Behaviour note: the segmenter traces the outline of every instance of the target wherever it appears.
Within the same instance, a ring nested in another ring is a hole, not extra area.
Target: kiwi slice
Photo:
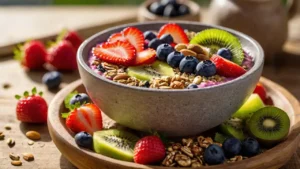
[[[230,50],[232,54],[232,61],[239,65],[241,65],[244,59],[244,54],[241,43],[237,37],[226,31],[218,29],[207,29],[198,33],[191,39],[190,43],[193,44],[199,44],[206,47],[210,49],[210,54],[214,54],[221,48],[226,48]]]
[[[214,141],[222,144],[228,137],[229,139],[229,137],[223,134],[217,132],[214,137]]]
[[[253,113],[262,108],[266,106],[264,104],[263,102],[259,96],[260,95],[255,94],[251,94],[251,95],[238,111],[233,114],[232,117],[235,117],[240,119],[245,120],[249,119],[252,115]]]
[[[128,67],[127,70],[128,75],[136,78],[140,80],[150,81],[152,78],[164,76],[174,76],[175,74],[172,67],[171,67],[166,63],[159,61],[155,61],[153,64],[149,65],[138,66],[132,67]]]
[[[140,139],[136,136],[128,132],[121,130],[113,129],[109,129],[111,130],[106,130],[98,131],[93,134],[93,140],[94,148],[95,152],[109,157],[125,161],[133,161],[134,149],[135,143]]]
[[[288,135],[290,127],[290,121],[289,117],[286,112],[278,108],[271,106],[267,106],[255,112],[247,122],[247,128],[252,136],[256,137],[259,141],[267,146],[272,146],[277,143],[281,141]]]
[[[220,125],[220,129],[223,134],[234,137],[240,140],[244,140],[245,138],[245,136],[243,130],[244,126],[243,128],[243,121],[241,119],[235,118],[231,118],[231,119],[227,121]]]

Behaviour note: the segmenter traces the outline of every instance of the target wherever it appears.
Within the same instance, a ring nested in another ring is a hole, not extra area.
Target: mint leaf
[[[73,96],[79,93],[76,91],[74,91],[72,92],[66,96],[65,100],[64,101],[65,107],[70,110],[73,110],[72,106],[70,105],[70,101]]]

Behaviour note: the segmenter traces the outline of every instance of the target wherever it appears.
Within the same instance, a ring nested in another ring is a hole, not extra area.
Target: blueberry
[[[103,73],[107,71],[106,70],[100,63],[97,67],[98,70]]]
[[[166,61],[169,54],[174,51],[174,48],[170,45],[166,43],[159,45],[157,49],[156,54],[157,59],[162,61]]]
[[[229,138],[225,140],[222,146],[222,147],[227,158],[231,158],[235,156],[240,154],[242,145],[240,141],[241,140],[239,140],[235,138]]]
[[[149,88],[150,87],[150,83],[151,82],[147,81],[142,85],[142,87]]]
[[[181,52],[175,51],[171,53],[167,56],[167,62],[170,66],[174,68],[179,67],[180,62],[184,57],[184,56]]]
[[[215,165],[224,163],[225,159],[225,156],[222,148],[219,146],[215,144],[210,144],[212,145],[208,146],[204,153],[204,160],[207,164],[211,165]]]
[[[145,33],[143,34],[145,39],[150,41],[155,38],[156,38],[156,35],[151,31],[145,31],[147,32],[143,32]]]
[[[194,84],[189,84],[187,88],[188,89],[193,89],[198,88],[198,85]]]
[[[185,5],[180,5],[178,11],[179,15],[185,15],[190,13],[189,8]]]
[[[197,75],[208,77],[210,77],[216,74],[216,68],[215,64],[211,61],[210,60],[207,60],[199,62],[196,68],[195,73]]]
[[[167,17],[171,17],[178,16],[178,14],[174,6],[170,4],[166,6],[163,13],[163,16]]]
[[[148,47],[156,50],[159,45],[163,44],[163,43],[160,39],[154,38],[156,39],[153,39],[149,42]]]
[[[70,99],[70,105],[75,105],[78,101],[80,105],[81,105],[85,103],[90,103],[91,101],[88,95],[84,93],[79,93],[75,95]]]
[[[47,84],[48,89],[54,89],[58,88],[62,81],[62,77],[61,73],[60,73],[56,71],[50,71],[52,72],[45,73],[42,79],[42,81],[46,86]]]
[[[161,36],[160,39],[161,40],[165,43],[171,44],[172,42],[173,44],[173,40],[174,41],[172,36],[169,34],[165,34]]]
[[[161,4],[164,6],[171,5],[175,7],[179,6],[178,5],[177,1],[175,0],[161,0]]]
[[[192,56],[188,56],[184,58],[180,61],[179,68],[181,72],[189,73],[193,73],[194,72],[197,65],[199,61],[198,60],[198,59]]]
[[[150,12],[151,12],[158,15],[163,15],[165,7],[165,6],[158,2],[155,2],[151,4],[149,8]]]
[[[253,138],[249,137],[250,138],[246,138],[242,143],[242,150],[241,152],[243,156],[250,157],[254,156],[260,153],[260,146],[257,140]]]
[[[75,141],[78,146],[86,148],[92,149],[93,145],[93,139],[91,135],[89,133],[85,132],[80,132],[76,134],[75,137]]]
[[[232,54],[230,50],[226,48],[222,48],[217,51],[217,55],[218,55],[226,59],[231,60],[232,60]]]

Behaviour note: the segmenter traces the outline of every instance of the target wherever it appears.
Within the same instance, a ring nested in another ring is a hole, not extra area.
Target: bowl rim
[[[219,26],[188,21],[147,21],[149,22],[137,23],[139,22],[133,23],[125,24],[109,28],[99,32],[93,35],[84,41],[80,46],[77,52],[77,58],[78,66],[82,67],[83,69],[97,79],[101,80],[109,84],[123,88],[148,92],[188,92],[203,91],[212,90],[216,88],[224,88],[231,85],[236,82],[248,78],[252,74],[260,70],[264,63],[264,52],[260,44],[255,40],[249,36],[245,34],[226,27]],[[244,74],[234,79],[221,84],[211,86],[203,88],[189,89],[164,89],[148,88],[133,86],[126,85],[121,83],[115,82],[100,75],[90,68],[88,64],[86,64],[83,58],[83,52],[88,45],[95,39],[108,32],[118,29],[133,26],[131,27],[136,27],[140,25],[162,24],[166,24],[168,23],[175,23],[181,25],[183,24],[186,25],[188,24],[193,25],[208,27],[215,28],[227,31],[236,36],[237,35],[241,37],[247,41],[253,44],[258,51],[258,55],[254,57],[254,63],[253,67]]]

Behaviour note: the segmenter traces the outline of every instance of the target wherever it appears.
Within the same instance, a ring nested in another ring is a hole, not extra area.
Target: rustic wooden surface
[[[41,77],[46,72],[27,72],[15,61],[10,56],[0,58],[0,131],[4,131],[6,138],[10,137],[16,139],[16,144],[13,148],[9,148],[4,141],[0,141],[0,169],[5,169],[16,168],[11,166],[8,154],[12,152],[20,154],[24,152],[32,152],[35,156],[35,161],[31,162],[23,162],[23,168],[55,169],[57,168],[70,169],[74,168],[60,153],[53,143],[49,135],[46,125],[28,125],[18,122],[15,117],[15,108],[16,100],[14,99],[14,95],[23,93],[25,89],[28,90],[35,86],[40,90],[44,91],[46,100],[49,104],[57,91],[47,91],[46,87],[41,84]],[[292,36],[290,40],[285,47],[285,52],[278,56],[274,64],[265,66],[263,74],[266,77],[278,83],[286,88],[300,100],[300,68],[300,50],[299,52],[300,37]],[[42,133],[42,139],[31,146],[27,145],[27,140],[24,133],[28,130],[36,130]],[[300,148],[298,147],[296,152],[290,161],[281,169],[296,169],[300,168]],[[64,83],[60,86],[62,87],[79,78],[78,73],[64,73]],[[5,130],[4,127],[7,124],[11,126],[13,130]],[[299,29],[292,29],[295,35],[299,34]],[[290,24],[295,28],[300,24],[295,22]],[[7,89],[2,88],[8,83],[11,87]],[[90,34],[96,30],[94,28],[92,31],[86,30]],[[102,16],[98,16],[100,20],[106,18]],[[80,23],[85,19],[81,19],[77,21]],[[23,36],[28,33],[23,31]],[[55,29],[59,31],[61,27]],[[0,13],[3,11],[1,7]],[[28,23],[22,23],[25,25]],[[90,13],[86,11],[85,13]]]

